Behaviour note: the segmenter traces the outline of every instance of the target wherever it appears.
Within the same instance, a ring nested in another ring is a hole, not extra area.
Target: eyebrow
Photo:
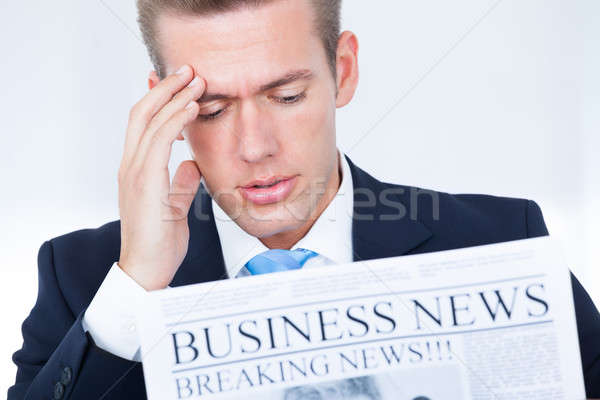
[[[294,82],[300,80],[310,80],[314,75],[311,70],[305,69],[301,69],[299,70],[294,70],[287,73],[283,76],[263,85],[259,89],[259,93]],[[197,100],[198,103],[202,103],[211,101],[216,100],[226,99],[230,99],[233,97],[225,94],[207,92]]]

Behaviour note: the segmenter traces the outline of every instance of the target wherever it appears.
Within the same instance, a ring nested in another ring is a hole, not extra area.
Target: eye
[[[224,109],[221,109],[209,114],[200,114],[198,115],[198,119],[205,120],[205,121],[212,120],[220,116],[224,111]]]
[[[274,100],[280,103],[287,104],[291,104],[296,103],[303,99],[305,96],[305,92],[292,96],[287,96],[283,97],[273,96]]]

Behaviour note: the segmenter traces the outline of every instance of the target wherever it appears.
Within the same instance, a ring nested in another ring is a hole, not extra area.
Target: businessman
[[[453,195],[378,181],[357,166],[336,147],[335,111],[351,101],[358,83],[358,40],[351,31],[340,32],[340,0],[138,0],[138,21],[155,70],[150,73],[148,93],[131,108],[118,178],[120,219],[97,228],[77,231],[43,242],[38,254],[39,288],[37,301],[22,326],[23,346],[12,357],[18,368],[15,384],[9,390],[8,399],[145,399],[145,391],[134,315],[148,291],[210,281],[295,268],[325,268],[329,264],[436,251],[548,235],[539,206],[530,200],[477,195]],[[587,395],[600,397],[600,316],[584,289],[572,275],[578,332]],[[167,166],[174,140],[187,140],[193,158],[179,165],[171,183]]]

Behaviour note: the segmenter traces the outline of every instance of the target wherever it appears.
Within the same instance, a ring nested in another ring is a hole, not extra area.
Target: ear
[[[148,84],[149,90],[151,90],[160,82],[160,78],[158,76],[157,72],[153,69],[149,74],[148,80]],[[176,140],[180,140],[181,141],[185,140],[185,139],[181,132],[177,137]]]
[[[148,80],[148,84],[149,90],[151,90],[160,82],[160,78],[158,76],[156,71],[154,70],[152,70],[149,74]]]
[[[336,63],[337,76],[336,81],[338,92],[336,100],[336,107],[339,108],[344,106],[350,102],[353,97],[358,84],[359,75],[358,66],[358,40],[355,34],[350,31],[344,31],[338,40],[338,46],[337,50]]]

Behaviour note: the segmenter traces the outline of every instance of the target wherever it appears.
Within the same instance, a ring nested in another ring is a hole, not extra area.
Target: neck
[[[342,170],[340,156],[338,151],[337,160],[337,173],[333,173],[327,188],[306,223],[299,228],[283,232],[267,237],[258,239],[269,249],[290,249],[296,243],[305,236],[336,195],[342,180]]]

